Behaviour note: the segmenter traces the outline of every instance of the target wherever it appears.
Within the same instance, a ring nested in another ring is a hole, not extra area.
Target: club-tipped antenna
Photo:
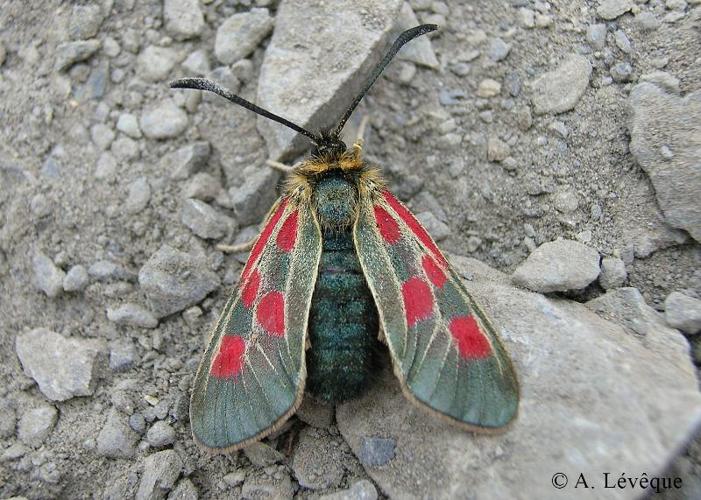
[[[170,88],[181,88],[210,91],[223,97],[230,101],[254,112],[258,114],[288,127],[306,136],[316,145],[320,140],[320,137],[296,124],[291,122],[260,107],[222,87],[210,80],[202,78],[183,78],[170,82]]]
[[[401,48],[407,43],[417,37],[433,31],[437,30],[438,26],[434,24],[424,24],[407,30],[400,34],[384,57],[374,69],[361,91],[354,100],[341,119],[332,136],[339,137],[341,132],[347,121],[357,106],[389,63]]]

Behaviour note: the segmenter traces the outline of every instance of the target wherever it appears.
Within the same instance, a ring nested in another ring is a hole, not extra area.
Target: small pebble
[[[76,265],[71,267],[63,280],[63,289],[67,292],[79,292],[85,289],[89,282],[89,277],[87,269],[81,265]]]
[[[665,319],[668,324],[674,328],[678,329],[687,334],[692,335],[699,333],[701,330],[701,300],[683,294],[679,292],[673,292],[665,299]]]
[[[150,445],[157,448],[164,447],[170,445],[175,441],[176,435],[175,430],[167,423],[165,421],[159,420],[150,427],[147,433],[146,438]]]

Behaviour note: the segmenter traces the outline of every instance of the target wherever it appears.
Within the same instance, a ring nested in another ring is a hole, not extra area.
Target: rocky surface
[[[393,452],[380,461],[363,462],[366,470],[390,498],[453,498],[464,490],[480,498],[551,498],[553,489],[551,478],[556,470],[574,478],[581,473],[593,480],[597,489],[604,487],[601,469],[663,471],[667,463],[664,457],[686,442],[689,432],[701,421],[701,401],[694,368],[688,356],[688,345],[682,334],[667,328],[648,328],[644,337],[636,337],[617,323],[601,319],[585,307],[574,302],[548,298],[494,282],[499,279],[469,282],[469,289],[479,298],[497,323],[519,374],[522,397],[518,419],[504,435],[474,435],[454,428],[406,401],[392,373],[386,369],[379,383],[361,399],[340,406],[337,412],[338,426],[355,453],[360,456],[369,448],[368,441],[393,442]],[[618,490],[610,498],[638,498],[638,492]],[[373,450],[389,447],[372,445]]]
[[[701,286],[698,228],[698,112],[701,3],[691,0],[564,2],[330,1],[284,0],[226,1],[175,0],[6,3],[0,10],[0,358],[0,498],[384,498],[393,496],[454,497],[467,490],[478,498],[552,497],[551,475],[564,466],[567,473],[663,474],[684,479],[676,498],[701,498],[701,442],[694,432],[699,403],[692,363],[701,363],[698,311]],[[369,117],[363,154],[382,171],[390,188],[417,214],[488,309],[514,357],[523,390],[520,418],[501,436],[476,436],[447,427],[405,401],[385,366],[363,398],[336,411],[306,399],[298,414],[261,444],[225,458],[207,455],[192,443],[188,418],[189,387],[208,334],[238,278],[246,254],[222,254],[216,244],[251,240],[276,197],[284,176],[264,165],[267,157],[298,161],[309,142],[216,96],[168,88],[167,81],[184,76],[210,76],[250,100],[312,129],[334,124],[389,42],[400,30],[418,23],[437,23],[441,30],[404,48],[376,83],[346,127],[345,140],[352,141],[362,115]],[[637,498],[647,493],[627,487],[607,496]],[[609,491],[597,487],[582,496],[603,497]],[[514,287],[514,282],[549,295]]]
[[[667,92],[654,83],[639,83],[632,89],[630,97],[631,116],[629,124],[631,135],[631,150],[636,160],[648,175],[655,189],[656,197],[667,221],[671,226],[684,229],[697,241],[701,241],[701,203],[698,198],[698,194],[701,189],[701,138],[698,125],[701,121],[701,91],[690,93],[682,98]]]

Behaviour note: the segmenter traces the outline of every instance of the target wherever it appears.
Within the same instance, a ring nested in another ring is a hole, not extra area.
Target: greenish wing
[[[496,430],[507,425],[517,415],[519,396],[518,382],[509,357],[488,318],[465,288],[429,235],[410,211],[387,190],[376,192],[375,199],[361,199],[354,234],[356,250],[367,281],[376,303],[395,372],[408,398],[471,430],[484,431]]]
[[[193,435],[198,444],[213,451],[226,452],[241,448],[270,434],[294,413],[301,402],[306,377],[305,348],[308,317],[322,248],[320,230],[312,209],[284,198],[277,203],[252,249],[238,286],[228,301],[212,333],[194,382],[190,405],[190,419]]]

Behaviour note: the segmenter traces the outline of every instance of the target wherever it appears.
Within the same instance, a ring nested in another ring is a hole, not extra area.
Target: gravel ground
[[[701,498],[701,403],[696,368],[701,362],[701,153],[701,4],[700,0],[445,2],[440,1],[178,0],[107,0],[92,2],[6,2],[0,10],[0,434],[0,496],[35,498],[286,498],[290,496],[343,499],[402,497],[546,498],[557,495],[550,478],[556,471],[682,477],[684,488],[666,492],[669,498]],[[248,241],[275,198],[280,174],[264,165],[267,157],[294,163],[306,146],[287,131],[217,97],[168,88],[169,79],[203,75],[311,129],[334,123],[371,67],[398,31],[421,22],[438,24],[441,31],[407,46],[372,89],[347,128],[350,136],[363,114],[369,118],[365,150],[369,160],[380,165],[393,191],[411,207],[493,315],[512,355],[524,389],[520,420],[503,437],[476,437],[432,422],[403,399],[384,371],[363,398],[333,410],[310,401],[274,436],[237,454],[210,457],[192,443],[187,415],[190,384],[210,328],[239,275],[245,255],[222,254],[215,244]],[[632,487],[588,492],[586,498],[635,498],[647,492]]]

